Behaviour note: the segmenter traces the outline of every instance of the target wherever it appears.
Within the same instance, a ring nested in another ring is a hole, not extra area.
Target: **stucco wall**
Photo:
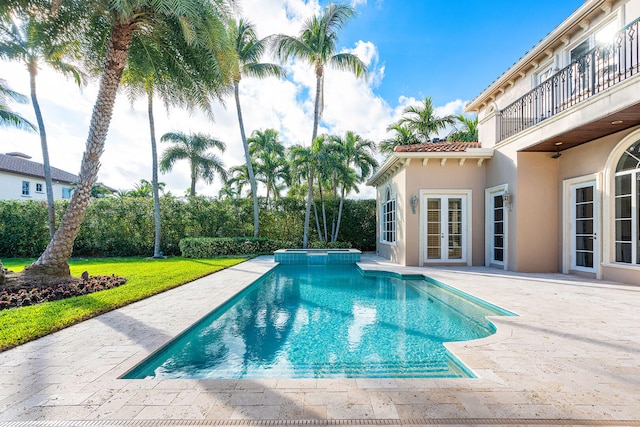
[[[406,182],[406,170],[403,169],[377,188],[377,215],[378,219],[377,226],[377,253],[381,256],[401,265],[406,265],[406,254],[403,242],[406,228],[405,224],[406,210],[404,206]],[[387,188],[391,188],[392,195],[396,195],[396,244],[388,244],[380,242],[381,220],[380,216],[381,212],[381,204],[385,199]]]
[[[612,182],[612,177],[606,177],[607,161],[611,153],[623,139],[631,135],[631,142],[640,139],[640,127],[636,127],[598,139],[562,152],[562,156],[558,159],[559,167],[559,179],[560,187],[559,202],[562,203],[562,184],[564,180],[595,174],[599,174],[600,191],[598,197],[600,219],[597,230],[597,234],[601,251],[601,262],[613,262],[613,244],[605,244],[605,240],[611,242],[614,234],[614,223],[611,219],[614,211],[613,194],[613,188],[607,188]],[[603,279],[640,284],[640,272],[638,267],[620,266],[604,266],[601,271]],[[562,268],[567,260],[562,250],[570,243],[559,241],[559,264]],[[570,226],[560,216],[558,225],[561,233]],[[617,161],[617,157],[610,166],[613,173]],[[605,217],[607,210],[604,205],[608,205],[609,215]]]
[[[558,217],[561,213],[558,196],[559,189],[558,180],[559,163],[550,157],[550,153],[534,153],[522,152],[517,155],[518,166],[517,171],[518,180],[517,192],[514,196],[513,212],[517,220],[517,228],[510,227],[511,234],[516,234],[517,249],[510,260],[515,260],[510,269],[527,272],[559,272],[558,261],[558,247],[557,243],[561,236],[558,225]]]
[[[410,202],[412,196],[419,196],[421,190],[433,189],[438,190],[456,189],[465,190],[472,189],[472,235],[470,236],[472,249],[471,257],[472,265],[484,265],[484,200],[485,178],[485,165],[477,166],[477,160],[468,160],[461,167],[458,160],[451,159],[442,167],[439,159],[429,161],[425,167],[420,160],[414,160],[407,168],[406,196],[404,196],[406,217],[406,265],[419,265],[420,246],[421,242],[420,235],[420,203],[416,209],[416,214],[412,213]]]

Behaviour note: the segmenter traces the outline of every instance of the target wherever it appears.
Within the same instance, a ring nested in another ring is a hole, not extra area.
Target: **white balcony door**
[[[571,220],[570,251],[571,261],[570,265],[572,270],[582,271],[592,273],[596,273],[596,269],[599,262],[599,257],[597,239],[598,222],[597,221],[597,211],[596,184],[594,180],[581,183],[570,186],[571,195],[570,198]]]
[[[467,195],[425,195],[423,199],[424,214],[423,219],[423,259],[424,263],[445,262],[467,262]]]

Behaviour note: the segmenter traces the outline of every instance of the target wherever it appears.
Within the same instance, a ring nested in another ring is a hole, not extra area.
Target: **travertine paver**
[[[0,354],[0,425],[21,422],[78,420],[68,425],[107,420],[113,425],[151,421],[159,425],[177,425],[188,421],[199,425],[300,424],[304,422],[344,424],[457,424],[640,425],[640,288],[557,274],[519,274],[484,268],[404,268],[373,256],[364,256],[360,268],[424,274],[519,314],[519,317],[493,317],[498,332],[487,338],[471,342],[451,343],[446,346],[479,377],[471,379],[312,379],[220,380],[123,380],[118,378],[163,344],[275,266],[272,256],[257,258],[173,290],[98,317]]]

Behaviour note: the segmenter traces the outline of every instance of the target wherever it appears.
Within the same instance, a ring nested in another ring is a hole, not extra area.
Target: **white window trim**
[[[398,211],[397,194],[393,194],[390,186],[387,186],[384,192],[383,197],[381,200],[380,209],[380,237],[379,241],[382,244],[393,246],[397,246],[398,238]],[[390,241],[384,240],[386,220],[385,219],[385,208],[386,204],[391,201],[395,202],[394,203],[395,208],[394,223],[394,231],[395,241]],[[387,201],[387,193],[390,193],[390,197]]]
[[[24,197],[31,197],[31,185],[30,181],[22,180],[21,183],[21,196]],[[24,186],[25,182],[27,185],[27,192],[25,195],[24,190]]]
[[[563,180],[563,184],[562,227],[562,272],[567,275],[571,270],[571,260],[573,245],[571,241],[572,235],[571,225],[574,219],[571,192],[572,187],[584,183],[595,182],[594,195],[594,202],[596,206],[596,210],[594,213],[596,239],[594,245],[594,268],[597,279],[602,279],[602,272],[601,265],[604,259],[604,253],[603,244],[607,239],[606,234],[603,229],[603,207],[605,198],[603,197],[602,173],[595,173],[569,179]],[[577,267],[575,270],[580,271]]]
[[[601,265],[608,267],[631,269],[638,271],[640,267],[623,263],[619,263],[615,262],[615,245],[612,243],[615,236],[615,220],[613,220],[615,213],[615,177],[617,164],[621,157],[628,147],[640,139],[640,129],[637,129],[622,139],[610,153],[607,159],[603,173],[602,198],[602,244]]]
[[[424,238],[424,216],[427,210],[423,203],[425,196],[457,196],[462,195],[466,196],[466,266],[472,266],[473,253],[472,252],[473,240],[472,227],[473,219],[472,214],[473,210],[472,189],[421,189],[419,192],[420,207],[419,224],[419,266],[430,265],[431,263],[424,263],[424,249],[425,245]],[[438,262],[434,262],[436,265]]]
[[[38,193],[43,193],[44,191],[44,184],[40,183],[36,183],[36,187],[35,192]],[[38,191],[38,185],[42,186],[41,187],[41,189],[42,190]]]
[[[492,230],[493,207],[492,203],[493,199],[496,195],[508,193],[508,184],[505,183],[485,189],[485,266],[501,266],[506,271],[508,267],[508,226],[509,210],[505,203],[504,207],[503,232],[504,237],[503,260],[501,263],[492,261],[492,240],[493,236],[491,232]]]

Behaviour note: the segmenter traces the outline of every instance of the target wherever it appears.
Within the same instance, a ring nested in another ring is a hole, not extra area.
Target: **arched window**
[[[625,150],[617,164],[615,172],[615,262],[636,265],[640,265],[640,139]]]
[[[381,217],[381,241],[385,243],[396,243],[396,198],[391,193],[391,189],[387,188],[384,201],[382,202]]]

